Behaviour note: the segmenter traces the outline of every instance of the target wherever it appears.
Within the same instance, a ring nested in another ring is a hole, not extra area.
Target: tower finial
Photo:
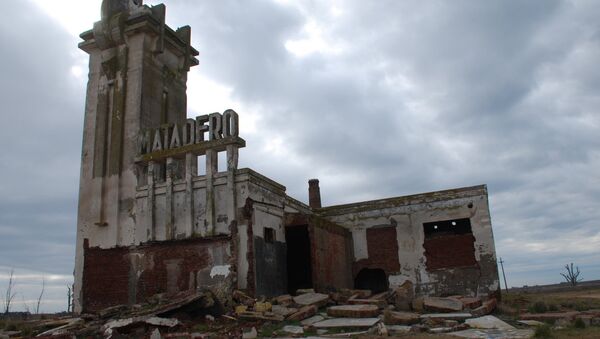
[[[102,0],[101,15],[102,20],[109,18],[113,15],[117,13],[124,12],[143,5],[143,0]]]

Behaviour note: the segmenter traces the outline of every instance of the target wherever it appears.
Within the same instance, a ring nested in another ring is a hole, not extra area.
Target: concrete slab
[[[419,323],[420,319],[420,315],[416,313],[408,312],[404,312],[386,311],[384,314],[384,322],[389,325],[409,325]]]
[[[423,298],[424,307],[426,310],[438,312],[455,312],[463,310],[463,303],[455,299],[450,298],[428,297]]]
[[[332,319],[328,319],[314,324],[313,326],[316,328],[328,328],[351,327],[371,327],[378,323],[381,320],[378,318],[334,318]]]
[[[472,314],[465,312],[456,312],[454,313],[434,313],[424,314],[419,317],[422,319],[430,318],[437,319],[465,319],[472,318]]]
[[[446,335],[464,338],[479,339],[528,339],[533,335],[534,331],[529,329],[521,330],[516,329],[516,330],[480,329],[469,329],[469,330],[447,333]]]
[[[516,328],[495,317],[490,315],[488,315],[481,317],[468,319],[464,322],[472,328],[479,329],[493,329],[508,330],[512,330]]]
[[[534,326],[532,327],[541,326],[545,324],[545,323],[539,321],[533,320],[518,320],[517,323],[528,326]]]
[[[299,326],[285,325],[282,330],[287,333],[294,334],[303,334],[304,332],[303,327]]]
[[[307,293],[300,295],[293,298],[294,302],[299,305],[303,306],[307,306],[314,305],[318,308],[326,305],[329,299],[329,296],[325,294],[315,293]]]
[[[316,323],[322,321],[326,319],[324,317],[319,315],[316,315],[314,316],[301,321],[301,325],[306,326],[311,326]]]
[[[332,317],[360,318],[368,318],[377,317],[379,314],[379,308],[374,305],[340,305],[338,306],[334,306],[327,308],[327,314]]]

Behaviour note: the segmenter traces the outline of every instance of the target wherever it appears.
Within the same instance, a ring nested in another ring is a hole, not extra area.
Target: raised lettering
[[[205,141],[205,136],[204,138],[205,133],[209,131],[209,126],[205,124],[209,121],[209,119],[208,115],[202,115],[197,117],[196,118],[196,143],[200,143],[204,141]]]

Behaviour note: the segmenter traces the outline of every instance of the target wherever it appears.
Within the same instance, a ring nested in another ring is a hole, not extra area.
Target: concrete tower
[[[78,214],[74,298],[76,313],[81,310],[82,277],[84,266],[83,253],[85,247],[106,248],[138,244],[140,240],[136,233],[136,211],[135,206],[136,188],[147,179],[145,166],[136,164],[135,159],[139,152],[138,137],[141,130],[186,121],[186,90],[187,74],[190,68],[198,64],[197,58],[198,52],[190,46],[191,28],[187,26],[174,30],[165,24],[165,5],[159,5],[151,8],[143,5],[141,0],[104,0],[102,4],[101,21],[95,23],[92,29],[81,34],[82,41],[78,47],[90,55],[84,126]],[[160,167],[155,170],[156,177],[164,177]]]

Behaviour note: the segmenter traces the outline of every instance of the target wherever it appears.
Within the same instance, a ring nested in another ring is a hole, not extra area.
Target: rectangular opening
[[[288,293],[295,294],[298,289],[312,288],[313,284],[312,278],[311,259],[311,246],[307,224],[300,226],[290,226],[285,229],[285,235],[287,247],[287,257]]]
[[[202,176],[206,175],[206,155],[199,155],[201,156],[197,156],[197,176]]]
[[[218,155],[218,172],[226,172],[227,170],[227,152],[219,152]]]
[[[462,219],[451,219],[425,223],[423,224],[425,236],[423,247],[425,248],[426,265],[428,270],[442,269],[447,268],[474,267],[478,266],[475,256],[475,250],[474,245],[475,239],[472,233],[470,219],[464,218]]]
[[[447,220],[433,222],[423,223],[426,238],[432,238],[440,236],[449,235],[454,235],[467,234],[472,233],[470,219],[467,218]]]
[[[265,227],[263,236],[266,243],[273,243],[275,240],[275,230],[272,228]]]

